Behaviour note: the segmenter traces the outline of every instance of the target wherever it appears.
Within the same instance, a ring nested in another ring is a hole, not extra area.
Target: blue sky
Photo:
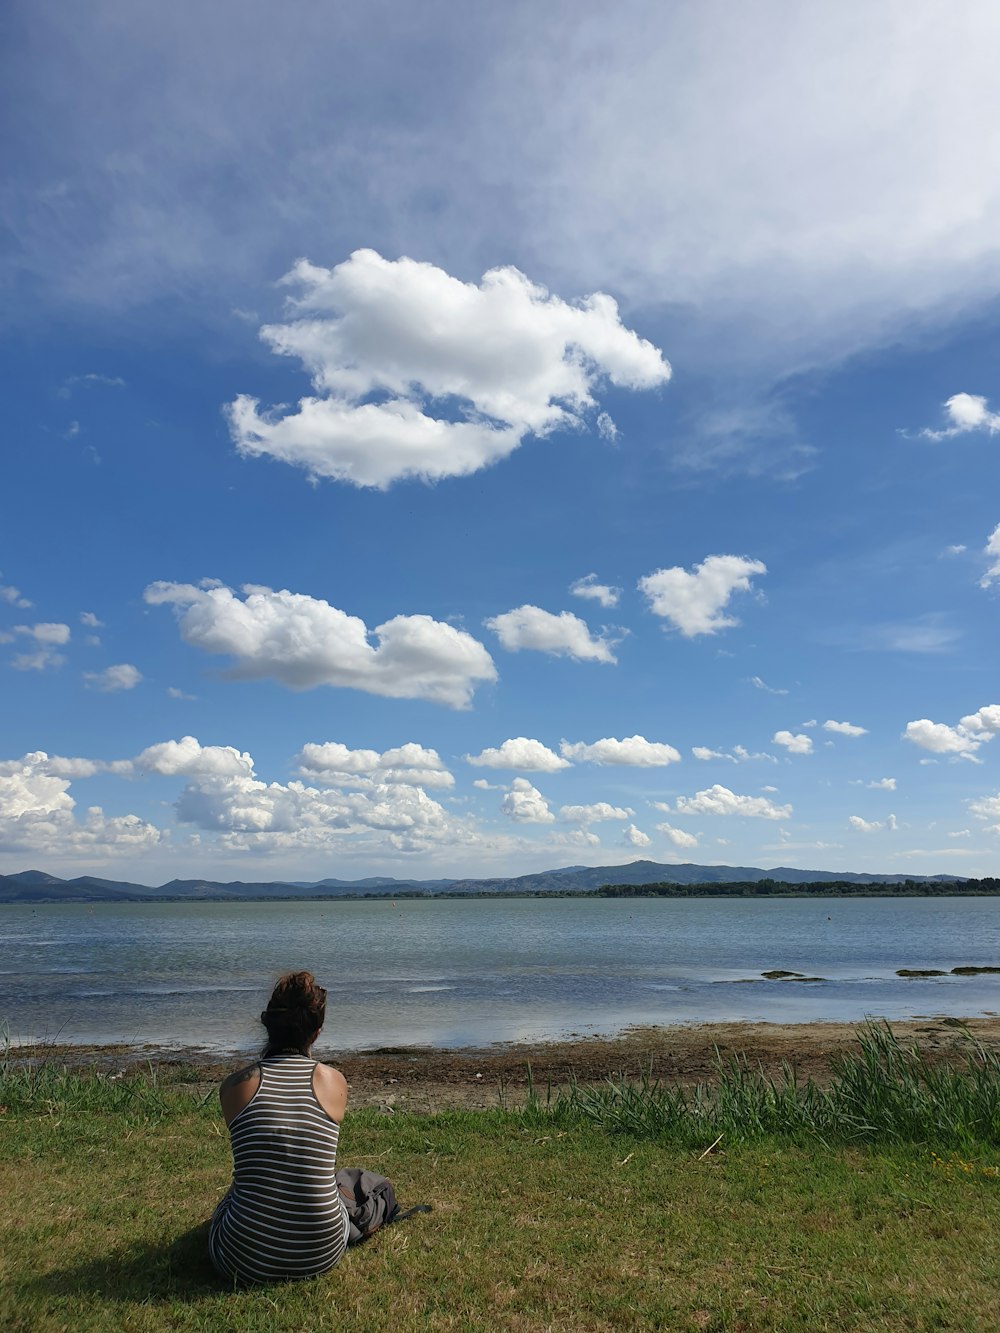
[[[482,875],[635,859],[924,873],[995,874],[1000,827],[997,595],[1000,548],[995,456],[1000,432],[1000,100],[993,68],[1000,16],[991,4],[754,5],[446,5],[94,4],[86,28],[41,0],[4,13],[3,345],[7,425],[0,507],[0,872],[35,867],[129,879]]]

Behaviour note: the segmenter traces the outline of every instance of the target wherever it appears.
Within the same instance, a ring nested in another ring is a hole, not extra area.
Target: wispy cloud
[[[768,752],[752,752],[742,745],[737,745],[727,751],[717,750],[704,746],[692,746],[692,756],[702,762],[717,760],[739,763],[750,761],[764,761],[774,763],[778,762],[775,756]]]
[[[768,693],[779,696],[784,696],[790,694],[787,688],[774,687],[769,685],[760,677],[755,675],[750,678],[750,682],[755,688]]]
[[[827,631],[823,636],[824,640],[850,651],[863,652],[890,652],[924,654],[941,654],[955,651],[962,637],[962,631],[950,624],[946,613],[930,612],[908,620],[892,621]]]
[[[126,382],[123,378],[96,373],[87,373],[68,376],[59,388],[59,396],[68,398],[75,389],[82,387],[124,387]]]

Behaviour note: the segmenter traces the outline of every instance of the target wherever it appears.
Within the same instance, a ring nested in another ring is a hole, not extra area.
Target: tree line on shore
[[[600,886],[594,896],[610,898],[669,897],[831,896],[835,897],[906,896],[991,896],[1000,894],[1000,878],[986,877],[956,881],[916,881],[907,879],[899,882],[859,883],[847,880],[817,881],[791,883],[768,878],[750,881],[681,884],[670,882],[642,884],[608,884]]]

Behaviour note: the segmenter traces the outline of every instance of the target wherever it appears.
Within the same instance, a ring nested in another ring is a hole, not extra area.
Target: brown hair
[[[311,1039],[322,1026],[325,1018],[326,990],[317,984],[313,974],[307,971],[284,974],[277,982],[267,1006],[259,1017],[267,1031],[267,1040],[263,1052],[264,1056],[283,1050],[296,1050],[303,1054],[307,1053]]]

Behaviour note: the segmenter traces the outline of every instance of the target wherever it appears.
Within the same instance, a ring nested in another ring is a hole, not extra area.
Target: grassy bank
[[[465,1112],[423,1117],[361,1113],[344,1123],[342,1162],[371,1164],[396,1180],[403,1202],[430,1201],[435,1211],[382,1233],[323,1279],[246,1291],[226,1290],[206,1265],[204,1221],[229,1181],[228,1145],[213,1102],[156,1086],[155,1079],[66,1077],[56,1069],[0,1075],[0,1326],[12,1330],[304,1330],[386,1325],[394,1329],[893,1329],[993,1329],[1000,1304],[1000,1271],[995,1242],[1000,1216],[1000,1158],[987,1130],[938,1115],[950,1094],[923,1086],[913,1065],[888,1071],[869,1062],[864,1118],[888,1131],[858,1134],[859,1119],[823,1140],[804,1123],[781,1127],[792,1093],[736,1070],[663,1117],[657,1089],[608,1088],[603,1104],[578,1093],[524,1112]],[[893,1097],[874,1097],[885,1085],[925,1099],[923,1118],[893,1119]],[[979,1085],[979,1102],[997,1104],[996,1070],[961,1075]],[[627,1097],[647,1114],[631,1121],[614,1112]],[[761,1098],[777,1107],[771,1121],[761,1114]]]
[[[694,1147],[709,1134],[733,1142],[751,1141],[769,1136],[823,1144],[930,1143],[955,1150],[1000,1146],[1000,1055],[968,1037],[963,1057],[955,1064],[935,1064],[919,1049],[902,1045],[887,1024],[870,1023],[859,1031],[856,1049],[832,1062],[832,1076],[827,1086],[798,1080],[794,1069],[786,1065],[779,1077],[768,1077],[739,1056],[719,1061],[716,1080],[691,1090],[650,1080],[609,1082],[598,1088],[573,1087],[552,1104],[552,1115],[568,1123],[583,1121],[607,1129]]]

